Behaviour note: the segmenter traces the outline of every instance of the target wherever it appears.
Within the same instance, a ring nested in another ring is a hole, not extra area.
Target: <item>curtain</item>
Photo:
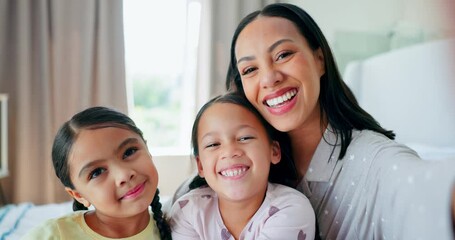
[[[232,37],[237,26],[241,19],[253,11],[262,9],[265,5],[281,1],[273,0],[228,0],[188,0],[191,1],[196,1],[201,3],[201,22],[199,42],[198,55],[197,79],[198,83],[198,96],[197,103],[199,109],[208,98],[225,92],[225,79],[230,57],[230,46]]]
[[[127,109],[125,74],[122,0],[0,0],[0,92],[9,94],[9,177],[0,180],[8,202],[17,203],[26,201],[40,204],[70,200],[54,171],[51,160],[51,145],[58,128],[74,114],[90,106],[101,105],[111,107],[126,113]]]

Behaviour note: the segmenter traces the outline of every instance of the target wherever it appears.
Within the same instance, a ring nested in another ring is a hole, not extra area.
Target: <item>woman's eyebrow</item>
[[[281,44],[285,42],[292,42],[292,40],[290,39],[281,39],[277,41],[270,46],[267,51],[268,52],[270,53],[271,52],[277,47]],[[250,61],[255,59],[255,57],[253,56],[247,56],[240,58],[237,62],[237,66],[240,62],[245,61]]]

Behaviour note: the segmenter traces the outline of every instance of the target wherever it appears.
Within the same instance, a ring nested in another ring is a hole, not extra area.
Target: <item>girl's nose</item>
[[[263,67],[262,75],[260,79],[260,83],[262,88],[269,88],[274,87],[283,80],[283,74],[272,66],[267,66],[269,67]]]
[[[228,159],[235,158],[239,157],[243,155],[243,150],[240,148],[234,143],[230,143],[228,144],[224,144],[222,153],[221,158],[222,159]]]
[[[129,167],[125,166],[118,166],[116,170],[114,171],[115,173],[115,181],[117,186],[120,186],[128,182],[134,178],[136,174],[136,171],[133,169]]]

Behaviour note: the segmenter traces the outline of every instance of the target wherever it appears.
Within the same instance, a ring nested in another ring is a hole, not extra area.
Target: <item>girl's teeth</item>
[[[239,168],[241,169],[227,170],[223,171],[222,170],[221,175],[229,177],[237,176],[242,174],[243,173],[248,169],[246,168]]]

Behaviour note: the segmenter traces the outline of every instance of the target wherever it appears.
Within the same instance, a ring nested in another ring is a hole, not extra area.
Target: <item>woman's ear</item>
[[[281,158],[281,149],[279,144],[278,141],[273,141],[272,144],[272,151],[271,162],[272,164],[276,164],[280,162]]]
[[[314,53],[315,58],[318,69],[318,71],[321,78],[325,73],[325,66],[324,55],[321,48],[318,48]]]
[[[83,205],[88,208],[91,205],[90,202],[80,195],[80,193],[75,190],[68,187],[65,187],[65,190],[70,196]]]
[[[198,157],[197,155],[196,160],[198,171],[198,175],[202,178],[204,178],[203,166],[202,166],[199,156]]]

